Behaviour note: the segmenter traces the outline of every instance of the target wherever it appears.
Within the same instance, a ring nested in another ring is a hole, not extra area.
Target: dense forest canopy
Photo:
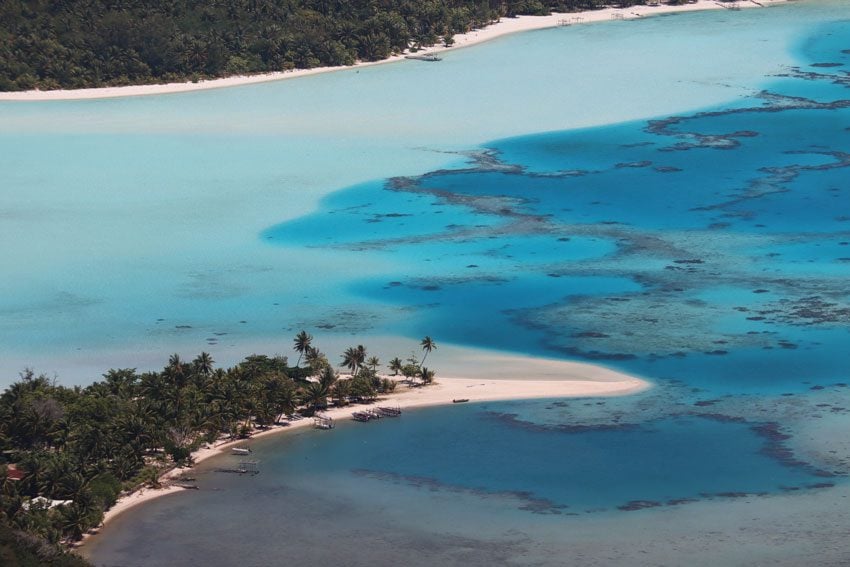
[[[3,0],[0,4],[0,91],[89,87],[181,81],[331,65],[349,65],[359,60],[379,60],[398,52],[450,41],[452,36],[487,24],[502,17],[599,8],[611,4],[618,6],[642,4],[643,0],[192,0]]]

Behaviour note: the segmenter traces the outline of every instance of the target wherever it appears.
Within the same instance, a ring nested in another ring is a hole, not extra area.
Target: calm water
[[[1,252],[14,273],[2,281],[0,343],[10,368],[24,360],[69,366],[71,379],[83,380],[93,362],[143,365],[167,348],[210,349],[218,360],[279,342],[302,327],[346,340],[350,335],[433,336],[446,343],[593,361],[649,377],[658,385],[648,393],[620,399],[523,402],[432,409],[394,420],[257,442],[262,474],[248,479],[215,471],[228,459],[202,466],[199,490],[159,500],[109,526],[88,550],[103,565],[270,564],[286,559],[360,564],[698,564],[799,563],[814,556],[840,565],[850,554],[843,535],[850,521],[842,507],[850,449],[840,438],[850,422],[845,406],[850,315],[850,219],[847,76],[850,60],[850,10],[844,2],[823,0],[763,10],[706,13],[551,30],[518,36],[452,54],[437,66],[398,65],[249,88],[135,100],[0,106],[0,170],[9,172],[0,229],[16,246]],[[342,93],[363,103],[357,109],[339,99]],[[466,96],[445,96],[446,84]],[[19,237],[30,223],[41,230]]]

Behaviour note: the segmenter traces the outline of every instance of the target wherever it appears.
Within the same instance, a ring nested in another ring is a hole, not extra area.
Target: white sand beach
[[[394,394],[382,398],[373,405],[361,404],[329,409],[321,414],[336,420],[349,420],[353,411],[363,410],[376,405],[388,405],[402,409],[453,404],[454,400],[465,399],[471,403],[485,401],[600,396],[618,396],[632,394],[649,388],[651,384],[647,381],[596,365],[567,361],[490,353],[482,350],[451,347],[455,351],[462,350],[467,353],[466,363],[471,375],[484,374],[483,370],[490,369],[487,377],[438,376],[434,384],[421,387],[411,387],[400,383]],[[184,490],[168,482],[191,470],[188,468],[176,468],[162,476],[163,488],[144,488],[122,497],[104,515],[104,524],[119,515],[147,501]],[[235,445],[244,445],[254,439],[312,427],[314,420],[305,418],[283,424],[255,434],[248,440],[224,441],[204,447],[192,454],[196,465],[210,458],[228,451]],[[464,369],[458,365],[458,352],[452,355],[454,372]],[[83,545],[96,531],[85,536],[79,545]],[[320,435],[328,433],[317,430],[315,434]],[[502,378],[513,375],[513,379]]]
[[[765,7],[793,0],[742,0],[733,4],[726,4],[713,0],[696,0],[695,2],[679,5],[647,5],[568,13],[555,13],[548,16],[521,16],[514,18],[505,18],[484,28],[453,36],[454,42],[450,47],[438,45],[425,49],[422,53],[437,54],[485,42],[508,34],[567,25],[578,25],[615,19],[637,19],[656,15],[691,11]],[[353,68],[397,62],[404,59],[404,55],[396,55],[387,59],[374,62],[360,62],[351,67],[340,66],[303,69],[246,76],[238,76],[192,82],[127,86],[68,90],[0,92],[0,101],[25,101],[78,100],[180,93],[208,89],[231,87],[295,78]]]

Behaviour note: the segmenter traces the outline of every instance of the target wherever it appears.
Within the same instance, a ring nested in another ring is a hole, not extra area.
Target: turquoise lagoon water
[[[3,278],[0,282],[0,380],[7,384],[27,365],[70,383],[90,381],[112,366],[158,367],[171,351],[190,356],[205,348],[222,364],[234,362],[250,351],[290,353],[288,337],[302,328],[321,329],[326,350],[342,349],[354,333],[360,341],[394,334],[407,311],[385,301],[366,301],[358,290],[359,280],[398,270],[398,258],[323,247],[320,254],[306,246],[269,246],[264,236],[273,224],[301,219],[321,206],[324,197],[361,206],[370,200],[340,188],[359,187],[367,193],[383,186],[383,179],[465,166],[465,154],[492,139],[618,123],[718,104],[758,90],[766,77],[796,63],[790,49],[812,25],[841,16],[841,3],[819,2],[816,10],[796,6],[770,11],[702,14],[563,28],[502,38],[483,46],[454,52],[437,65],[406,62],[239,88],[155,97],[39,103],[0,103],[0,198]],[[358,239],[396,226],[396,236],[468,224],[470,211],[452,206],[430,206],[432,195],[397,195],[379,190],[385,212],[403,208],[395,200],[411,199],[439,214],[405,218],[368,218],[369,223],[331,223],[305,239]],[[585,250],[577,233],[568,254],[602,253],[616,243],[589,235],[597,250]],[[591,167],[600,152],[587,151],[570,167]],[[329,323],[352,311],[360,314],[358,320],[329,329]],[[408,339],[431,332],[431,323],[407,330]],[[427,253],[423,243],[404,252],[412,261]],[[405,267],[410,275],[429,267],[424,258]],[[369,344],[385,358],[398,354],[373,342]],[[475,223],[501,223],[500,219],[478,214]],[[628,137],[641,140],[646,136],[635,128]],[[623,98],[622,84],[629,84],[628,100]],[[350,220],[353,212],[330,217]],[[457,255],[453,244],[442,255]],[[723,29],[722,37],[706,29]]]
[[[65,380],[85,381],[105,366],[158,365],[172,349],[208,350],[222,363],[252,351],[285,351],[293,332],[305,327],[329,344],[378,336],[435,337],[441,342],[596,362],[651,378],[656,388],[639,395],[607,400],[546,400],[424,410],[398,420],[256,442],[262,473],[252,479],[225,474],[226,457],[200,468],[200,489],[157,501],[109,525],[86,552],[102,565],[267,564],[286,558],[349,564],[755,564],[847,559],[846,475],[850,448],[833,435],[846,424],[850,251],[847,67],[850,63],[850,13],[845,3],[824,0],[761,10],[704,13],[536,32],[453,53],[438,65],[392,65],[280,83],[178,96],[70,103],[0,105],[0,168],[11,181],[2,189],[4,265],[11,267],[0,296],[0,344],[8,374],[27,364],[66,371]]]

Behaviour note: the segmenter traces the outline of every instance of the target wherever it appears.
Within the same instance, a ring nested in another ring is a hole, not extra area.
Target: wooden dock
[[[314,416],[313,421],[313,427],[317,429],[328,430],[333,429],[335,426],[334,419],[326,416]]]

